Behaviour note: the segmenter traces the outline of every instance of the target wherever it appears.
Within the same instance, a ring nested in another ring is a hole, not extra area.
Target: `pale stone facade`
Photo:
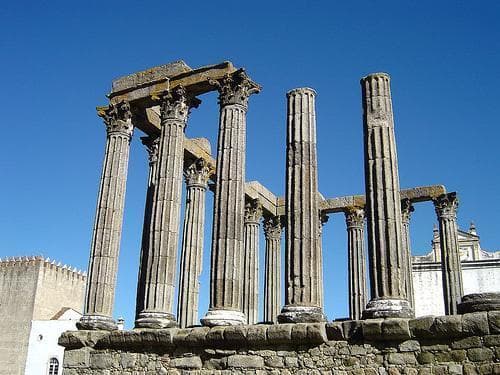
[[[0,332],[0,368],[3,373],[11,375],[20,375],[24,373],[32,321],[50,320],[55,315],[64,307],[72,308],[78,311],[82,309],[86,278],[83,273],[40,257],[23,257],[21,258],[11,258],[0,260]]]
[[[464,295],[482,292],[500,292],[500,251],[492,252],[481,249],[479,237],[475,227],[472,223],[469,231],[458,230],[458,242],[461,264],[461,272]],[[415,316],[432,315],[441,315],[445,313],[445,307],[444,303],[441,264],[441,255],[439,231],[435,227],[432,242],[432,249],[428,254],[420,256],[413,256],[413,283],[415,294]]]

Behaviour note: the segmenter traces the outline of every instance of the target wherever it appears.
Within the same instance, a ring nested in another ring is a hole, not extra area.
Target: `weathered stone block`
[[[459,337],[463,335],[463,330],[462,315],[448,315],[446,316],[440,316],[435,318],[432,326],[432,330],[436,336],[447,337]]]
[[[90,348],[80,348],[82,349],[66,350],[64,353],[64,365],[68,367],[86,367],[89,365],[90,357]]]
[[[247,342],[251,345],[259,345],[259,346],[264,343],[267,339],[267,326],[265,325],[251,325],[253,326],[248,326],[247,333]]]
[[[210,329],[206,335],[207,344],[213,346],[211,345],[219,346],[224,343],[224,331],[226,327],[222,326],[216,326],[211,328]]]
[[[500,348],[500,335],[490,335],[484,337],[484,345],[489,346],[499,346]]]
[[[291,333],[291,339],[295,342],[300,342],[304,343],[307,342],[307,323],[297,323],[292,326]]]
[[[462,318],[463,327],[463,331],[465,334],[478,335],[485,335],[489,334],[489,330],[488,317],[486,312],[478,312],[472,313],[463,314],[463,320]]]
[[[112,355],[108,353],[104,352],[105,353],[92,353],[90,357],[90,367],[93,369],[102,369],[104,370],[109,369],[114,367],[118,367],[118,363],[117,363]]]
[[[481,347],[482,345],[480,337],[474,336],[470,336],[472,337],[467,337],[463,339],[453,341],[450,346],[454,349],[466,349],[470,348]]]
[[[324,323],[309,323],[307,325],[306,338],[308,343],[320,344],[328,341],[326,333],[326,327]]]
[[[403,365],[407,365],[416,364],[417,362],[415,355],[412,353],[389,353],[387,356],[387,360],[389,364]]]
[[[382,321],[382,335],[381,339],[390,341],[395,340],[405,340],[410,338],[410,333],[409,328],[408,319],[394,318],[387,318]]]
[[[122,369],[134,368],[136,364],[136,360],[137,356],[135,353],[121,353],[120,356],[120,365]]]
[[[414,340],[408,340],[399,344],[399,351],[404,352],[415,351],[419,351],[420,349],[420,344],[418,341]]]
[[[432,327],[434,323],[434,316],[426,316],[413,319],[409,319],[409,326],[411,337],[416,338],[426,338],[431,337],[435,334],[432,331]]]
[[[451,375],[462,375],[463,373],[463,366],[458,364],[450,364],[448,367],[448,373]]]
[[[370,320],[365,320],[362,324],[362,334],[365,339],[372,340],[376,341],[381,340],[382,334],[382,323],[383,319],[368,319]]]
[[[342,326],[343,325],[339,322],[328,322],[325,327],[328,340],[332,340],[334,341],[341,340],[345,340],[344,332]]]
[[[205,344],[206,342],[206,336],[210,329],[209,327],[197,327],[192,329],[190,333],[185,337],[185,343],[190,346],[201,346]]]
[[[232,355],[227,358],[227,367],[254,368],[260,368],[264,367],[264,361],[262,357],[249,355]]]
[[[353,339],[351,340],[356,340],[361,339],[363,335],[362,326],[363,321],[359,320],[349,320],[351,321],[346,321],[342,322],[343,332],[344,330],[344,336],[346,340]]]
[[[417,355],[417,359],[420,364],[430,364],[435,362],[434,354],[430,352],[422,352]]]
[[[477,372],[475,364],[467,363],[466,363],[463,365],[463,369],[464,375],[478,375],[478,370]]]
[[[275,324],[277,325],[272,325],[268,327],[267,334],[268,340],[270,344],[290,343],[291,337],[291,331],[294,325],[295,324]]]
[[[491,349],[487,348],[472,348],[467,350],[467,355],[470,361],[474,362],[491,361],[493,360],[494,356],[493,352]]]
[[[500,333],[500,311],[491,311],[486,314],[488,314],[488,318],[490,333],[494,334],[499,333]]]
[[[231,344],[242,345],[246,344],[247,340],[246,341],[247,330],[245,326],[227,326],[224,331],[224,339],[225,339],[227,343]]]
[[[202,367],[202,362],[199,356],[186,356],[188,357],[174,358],[172,359],[170,363],[173,367],[184,369],[201,369]]]
[[[264,361],[266,366],[276,368],[280,368],[284,367],[284,362],[283,357],[275,356],[269,356],[271,357],[266,357]]]
[[[82,330],[80,331],[69,331],[65,332],[60,336],[58,341],[59,345],[63,346],[68,349],[76,349],[84,347],[94,347],[98,342],[102,341],[108,337],[110,333],[109,331],[88,331]]]
[[[189,335],[192,332],[193,328],[184,328],[182,329],[178,329],[174,335],[173,336],[173,345],[176,346],[186,346],[187,344],[186,339]]]

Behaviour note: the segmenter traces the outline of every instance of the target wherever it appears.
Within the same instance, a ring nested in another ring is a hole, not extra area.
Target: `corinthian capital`
[[[402,222],[405,223],[409,223],[411,214],[414,210],[413,204],[411,203],[410,199],[406,198],[405,198],[401,200],[401,206]]]
[[[147,136],[145,137],[141,137],[141,141],[144,146],[145,146],[148,153],[149,163],[152,164],[156,163],[158,159],[158,155],[159,137]]]
[[[191,108],[196,108],[201,102],[200,100],[187,94],[186,89],[182,86],[178,86],[170,90],[168,90],[157,96],[153,96],[152,99],[160,104],[160,111],[162,122],[169,120],[178,120],[186,122],[188,116]]]
[[[345,215],[347,228],[362,228],[364,223],[365,215],[365,213],[363,209],[358,207],[347,207],[345,211],[344,210]]]
[[[192,187],[196,186],[201,187],[206,189],[208,180],[210,176],[214,171],[214,167],[204,159],[200,158],[194,162],[184,171],[184,175],[187,187]]]
[[[262,215],[262,207],[258,199],[254,199],[247,201],[245,204],[245,223],[258,223]]]
[[[133,132],[132,117],[132,113],[128,102],[123,101],[117,104],[110,104],[106,107],[98,107],[97,110],[99,116],[103,119],[106,126],[107,131],[108,135],[115,134],[125,135],[126,136],[131,137]]]
[[[278,241],[281,237],[282,229],[284,227],[284,223],[281,216],[270,216],[264,218],[263,228],[266,239],[278,239]]]
[[[433,201],[438,218],[456,218],[456,211],[458,207],[459,201],[455,191],[451,193],[443,194],[433,200]]]
[[[240,69],[231,74],[227,74],[220,81],[214,80],[209,80],[210,84],[217,87],[219,94],[219,104],[222,106],[233,104],[238,104],[246,107],[248,104],[248,99],[250,95],[260,92],[260,86],[251,80],[246,73],[244,69]]]

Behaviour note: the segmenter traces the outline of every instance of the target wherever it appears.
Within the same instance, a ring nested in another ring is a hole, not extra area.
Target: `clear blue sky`
[[[500,83],[500,1],[398,1],[377,2],[257,1],[240,2],[200,1],[179,2],[85,1],[11,1],[0,4],[0,39],[2,86],[0,91],[2,139],[0,150],[0,257],[33,254],[41,254],[86,270],[106,130],[95,113],[95,105],[105,105],[112,78],[179,59],[194,67],[230,60],[245,69],[264,89],[250,100],[247,136],[247,180],[259,180],[278,195],[284,194],[285,116],[285,91],[300,86],[311,86],[318,92],[317,103],[319,171],[320,191],[327,197],[364,193],[360,77],[381,70],[391,74],[401,187],[441,184],[460,195],[459,224],[464,229],[474,219],[484,248],[492,250],[499,249],[500,192],[498,94]],[[115,312],[132,324],[147,172],[146,154],[136,132],[132,146]],[[334,214],[324,229],[326,308],[329,318],[347,316],[346,247],[344,217]],[[215,139],[218,118],[215,93],[202,97],[203,103],[191,116],[187,136]],[[412,244],[415,254],[428,251],[435,217],[431,203],[418,205],[411,226]],[[201,314],[208,307],[208,249],[207,245],[202,284]]]

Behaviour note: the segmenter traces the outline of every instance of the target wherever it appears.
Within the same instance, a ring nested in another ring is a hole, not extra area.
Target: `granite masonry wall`
[[[338,374],[346,375],[405,374],[500,374],[500,311],[490,311],[438,317],[429,316],[413,319],[374,319],[359,321],[218,327],[200,327],[185,329],[136,330],[132,331],[85,331],[65,332],[60,339],[60,344],[66,347],[64,366],[64,375],[113,375],[117,374],[136,375],[171,374]]]

